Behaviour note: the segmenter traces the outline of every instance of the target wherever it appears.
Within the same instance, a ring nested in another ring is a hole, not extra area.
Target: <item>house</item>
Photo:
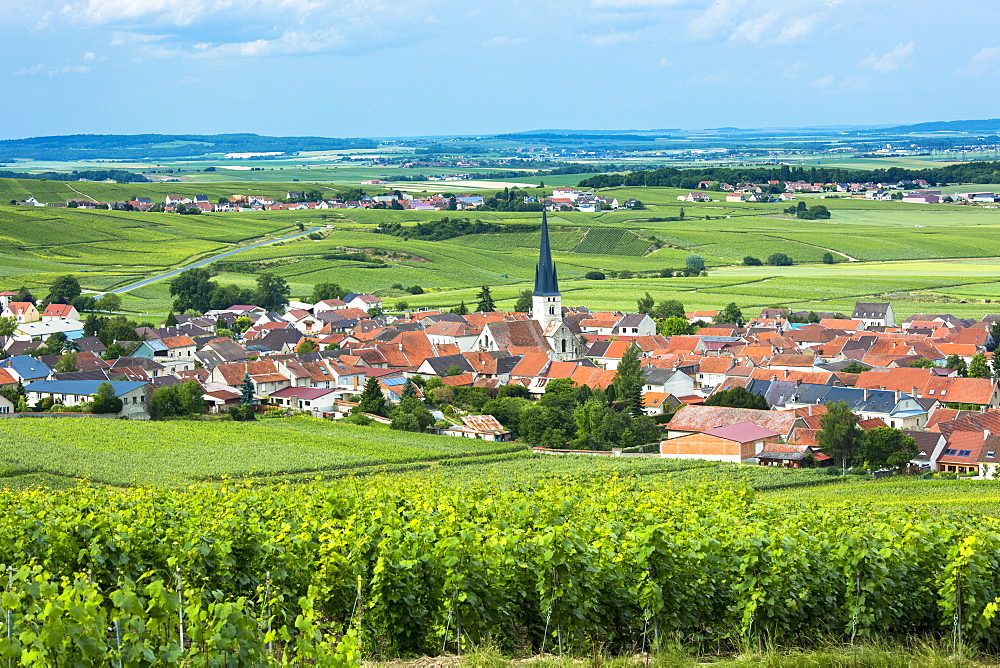
[[[161,339],[142,342],[131,356],[153,359],[158,361],[169,360],[190,360],[194,358],[197,350],[197,344],[187,335],[162,337]]]
[[[122,400],[123,408],[117,415],[134,419],[149,419],[148,402],[152,387],[149,383],[132,381],[66,380],[39,380],[25,385],[28,404],[35,404],[48,397],[64,406],[76,406],[92,400],[102,382],[110,383],[116,397]]]
[[[651,336],[656,334],[656,323],[649,315],[641,313],[636,313],[627,315],[617,322],[613,328],[611,334],[617,336]]]
[[[38,312],[34,304],[30,302],[9,302],[0,313],[0,317],[13,318],[18,323],[27,323],[39,321],[40,317]]]
[[[739,463],[756,463],[758,454],[770,447],[779,445],[780,433],[751,422],[747,421],[717,427],[704,431],[661,441],[660,448],[660,457],[668,459],[699,459]],[[694,407],[681,409],[680,414]]]
[[[895,317],[890,303],[864,303],[858,302],[855,306],[851,319],[861,320],[866,328],[877,327],[895,327]]]
[[[41,321],[44,322],[73,320],[79,322],[80,318],[78,311],[72,305],[64,304],[49,304],[41,314]]]
[[[21,341],[43,341],[55,333],[61,333],[66,335],[68,339],[74,339],[82,337],[84,324],[78,320],[55,320],[44,322],[40,321],[28,322],[18,325],[15,330],[12,338]]]
[[[18,355],[0,361],[0,366],[17,381],[24,383],[47,378],[51,372],[50,368],[38,359],[25,355]]]
[[[783,439],[790,440],[795,427],[806,427],[805,421],[794,413],[787,411],[773,411],[713,406],[698,406],[690,405],[680,409],[667,425],[667,440],[695,433],[700,433],[719,427],[744,422],[750,422],[775,432]]]
[[[362,310],[366,313],[370,313],[376,307],[380,309],[382,305],[382,300],[374,295],[368,294],[345,295],[345,300],[348,308],[353,308]]]
[[[324,412],[332,411],[335,403],[341,399],[342,390],[307,387],[287,387],[270,394],[268,398],[270,403],[293,410],[313,413],[317,417],[321,417]]]
[[[937,471],[961,474],[977,473],[982,477],[994,478],[1000,469],[1000,437],[987,431],[955,431],[946,437],[946,442],[936,450],[932,458],[932,467]]]
[[[679,370],[650,367],[642,367],[642,388],[643,394],[650,393],[657,393],[670,394],[677,397],[689,396],[695,392],[695,379]]]

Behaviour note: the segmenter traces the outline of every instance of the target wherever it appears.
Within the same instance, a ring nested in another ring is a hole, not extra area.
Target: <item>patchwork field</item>
[[[621,200],[633,196],[647,204],[644,210],[552,214],[551,237],[566,305],[627,309],[647,290],[657,299],[678,298],[689,308],[714,309],[732,301],[750,310],[778,303],[811,310],[849,310],[857,299],[892,299],[898,314],[943,311],[972,317],[995,311],[992,302],[1000,296],[1000,284],[996,279],[1000,249],[1000,210],[981,207],[908,205],[852,199],[804,199],[830,207],[832,219],[807,222],[781,213],[785,205],[677,202],[676,196],[687,191],[665,188],[620,188],[607,190]],[[323,228],[325,239],[303,239],[247,250],[232,259],[263,262],[289,282],[293,297],[307,297],[318,282],[335,282],[351,290],[373,292],[392,304],[402,299],[412,307],[450,307],[474,301],[480,285],[491,285],[501,307],[510,307],[518,292],[531,286],[537,255],[537,233],[521,231],[430,241],[372,233],[382,223],[413,225],[450,216],[488,221],[538,224],[538,213],[424,212],[381,210],[331,210],[185,216],[1,206],[0,215],[0,273],[7,287],[43,288],[57,275],[74,272],[86,289],[106,290],[260,239],[293,230],[298,223]],[[118,184],[0,180],[0,194],[8,195],[27,185],[61,199],[70,187],[103,199],[136,189],[136,194],[189,191],[174,184]],[[127,294],[124,307],[142,313],[165,313],[171,305],[166,282],[158,282]],[[703,255],[710,275],[691,279],[656,279],[662,268],[680,268],[690,253]],[[326,260],[321,256],[344,249],[366,249],[387,262],[386,268],[372,268],[353,262]],[[741,264],[748,255],[764,260],[774,252],[791,256],[793,267],[746,267]],[[312,186],[294,181],[254,186],[273,195]],[[213,183],[208,196],[247,191],[248,183]],[[215,280],[252,286],[255,275],[224,272]],[[583,280],[585,274],[596,269],[610,275],[607,281]],[[426,293],[415,297],[392,286],[421,286]],[[820,264],[826,252],[835,253],[836,265]],[[622,281],[612,275],[626,270],[637,277]]]

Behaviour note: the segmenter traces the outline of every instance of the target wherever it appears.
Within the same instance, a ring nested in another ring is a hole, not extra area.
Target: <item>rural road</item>
[[[312,227],[285,237],[261,241],[256,243],[227,251],[180,268],[169,271],[110,291],[111,293],[122,294],[164,279],[169,278],[189,269],[205,266],[215,261],[252,249],[276,243],[295,239],[321,229],[317,227]]]

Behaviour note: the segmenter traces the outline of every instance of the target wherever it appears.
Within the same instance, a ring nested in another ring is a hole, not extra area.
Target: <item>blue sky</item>
[[[0,138],[79,133],[195,133],[252,132],[277,135],[388,136],[489,133],[547,128],[589,129],[758,127],[896,123],[998,117],[996,84],[1000,71],[1000,33],[994,28],[996,4],[982,0],[954,0],[946,5],[928,0],[616,0],[460,2],[449,0],[85,0],[0,0]]]

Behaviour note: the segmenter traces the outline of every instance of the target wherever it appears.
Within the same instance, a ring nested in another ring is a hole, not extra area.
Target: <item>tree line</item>
[[[769,167],[692,168],[682,169],[672,167],[648,171],[636,171],[624,173],[606,173],[582,180],[578,187],[601,188],[624,186],[653,186],[695,189],[700,181],[721,182],[734,184],[746,182],[757,183],[778,180],[783,182],[802,181],[813,183],[854,182],[893,182],[922,179],[933,185],[945,183],[1000,183],[1000,162],[989,162],[972,162],[925,169],[908,169],[897,167],[869,170],[842,169],[834,167],[795,167],[788,165]]]
[[[40,173],[17,172],[6,170],[0,170],[0,178],[64,181],[77,181],[81,179],[92,181],[104,181],[111,180],[121,183],[147,183],[152,181],[142,174],[125,170],[111,169],[113,170],[89,170],[66,172],[55,172],[51,171]]]

